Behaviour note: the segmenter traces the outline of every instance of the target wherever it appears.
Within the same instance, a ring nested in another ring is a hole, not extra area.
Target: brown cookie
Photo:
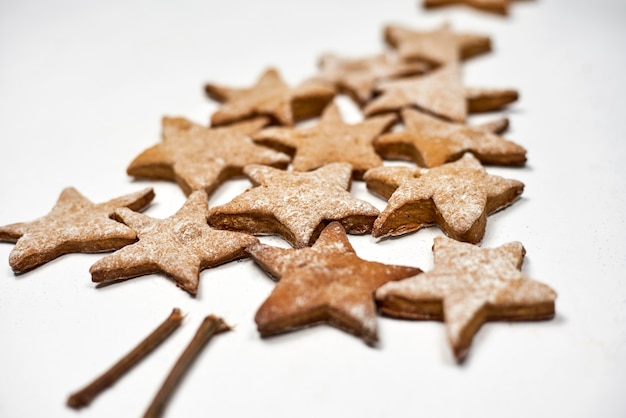
[[[294,247],[299,248],[312,245],[326,224],[334,220],[340,221],[348,233],[365,233],[370,231],[379,212],[372,204],[356,198],[349,193],[353,168],[347,163],[332,163],[310,172],[294,172],[279,170],[265,166],[251,165],[244,168],[244,172],[256,187],[249,189],[226,204],[212,208],[209,217],[209,224],[216,228],[247,232],[262,235],[269,234],[280,235]]]
[[[422,74],[428,70],[428,65],[419,62],[411,63],[401,61],[394,55],[384,53],[376,55],[358,58],[350,58],[340,57],[334,54],[325,54],[321,56],[318,64],[320,71],[319,77],[333,85],[339,91],[347,94],[360,106],[365,105],[372,97],[376,82],[404,77],[413,75]]]
[[[382,135],[374,141],[375,150],[385,158],[409,160],[414,162],[423,167],[435,167],[459,159],[465,152],[471,152],[484,164],[513,165],[523,165],[526,160],[526,150],[516,143],[509,141],[494,133],[503,129],[507,124],[502,122],[487,124],[479,126],[471,126],[446,122],[412,109],[404,109],[402,114],[405,130]]]
[[[465,5],[472,8],[483,11],[501,15],[508,15],[508,8],[511,0],[423,0],[423,8],[436,8],[455,5]]]
[[[195,296],[198,289],[200,271],[246,256],[245,247],[259,241],[255,238],[247,234],[213,229],[207,225],[208,207],[207,194],[202,189],[191,194],[183,206],[176,214],[165,219],[156,219],[125,209],[116,210],[116,217],[135,231],[139,240],[136,244],[129,245],[98,261],[90,269],[93,281],[98,283],[116,281],[161,272],[172,278],[180,288]]]
[[[381,94],[364,107],[363,113],[368,116],[389,112],[396,112],[406,107],[415,107],[451,121],[464,122],[467,116],[467,101],[465,95],[465,89],[462,82],[459,64],[453,61],[423,76],[416,76],[381,82],[377,84],[376,89]]]
[[[270,276],[279,281],[271,294],[259,309],[255,317],[259,332],[265,337],[323,323],[329,324],[360,337],[368,344],[372,345],[377,341],[376,308],[373,298],[373,291],[385,283],[410,277],[421,272],[419,268],[390,265],[364,260],[358,257],[350,244],[343,228],[339,222],[332,222],[322,232],[318,239],[312,247],[299,249],[284,249],[261,244],[251,245],[247,250],[251,256]]]
[[[231,88],[212,83],[206,83],[205,88],[206,95],[224,104],[211,116],[211,122],[213,126],[223,125],[259,116],[266,116],[271,118],[274,123],[291,127],[295,122],[312,117],[318,116],[335,95],[335,90],[322,81],[313,79],[308,80],[293,89],[283,82],[277,70],[270,68],[265,71],[255,85],[249,88]]]
[[[481,242],[485,232],[487,215],[503,208],[513,203],[523,191],[523,183],[488,174],[477,159],[468,152],[460,160],[430,169],[401,167],[380,167],[369,170],[365,175],[365,181],[369,190],[389,200],[387,205],[374,224],[372,235],[378,237],[401,235],[436,223],[446,235],[457,240],[475,243]]]
[[[489,37],[481,34],[452,32],[447,24],[434,30],[428,31],[417,31],[393,24],[385,26],[384,33],[385,41],[392,47],[397,49],[398,56],[404,61],[424,61],[435,66],[443,65],[453,60],[464,60],[491,51],[491,41]],[[452,36],[452,43],[447,39]]]
[[[354,178],[361,179],[366,170],[382,165],[382,160],[373,148],[373,140],[385,131],[389,130],[396,120],[395,115],[388,115],[370,118],[356,124],[347,124],[342,120],[338,107],[332,102],[324,112],[319,122],[315,125],[304,128],[269,127],[253,135],[253,140],[258,143],[269,146],[293,155],[292,167],[294,171],[309,171],[334,162],[344,162],[352,165]]]
[[[457,360],[461,360],[466,356],[474,335],[485,321],[505,320],[509,321],[550,319],[554,316],[556,292],[546,285],[528,278],[520,271],[525,251],[521,243],[515,242],[491,249],[480,248],[471,244],[459,242],[448,238],[439,237],[434,240],[434,267],[431,271],[397,282],[385,284],[376,291],[376,299],[380,310],[385,314],[399,318],[441,320],[445,322],[449,342]]]
[[[136,241],[136,234],[130,228],[110,218],[118,208],[129,208],[129,210],[141,210],[149,204],[155,196],[152,187],[101,203],[92,203],[74,188],[65,188],[51,211],[43,217],[30,222],[17,223],[0,227],[0,241],[7,241],[17,243],[9,255],[9,264],[15,273],[21,273],[39,266],[64,254],[81,252],[86,253],[112,251]]]
[[[490,88],[475,88],[469,87],[465,89],[465,94],[469,113],[475,113],[497,111],[518,100],[519,98],[519,94],[517,90],[509,88],[502,89]]]
[[[282,168],[286,168],[290,160],[289,156],[255,144],[249,136],[270,122],[268,118],[256,118],[223,127],[207,128],[182,118],[174,118],[164,117],[162,122],[163,126],[163,142],[146,149],[132,161],[126,171],[130,176],[154,179],[172,180],[177,182],[187,196],[195,190],[205,190],[209,195],[226,180],[243,175],[242,170],[245,165],[256,163]]]
[[[464,122],[469,113],[489,112],[499,110],[519,99],[519,94],[517,90],[509,88],[502,89],[494,88],[463,87],[460,69],[458,63],[451,63],[443,66],[425,75],[408,77],[399,79],[380,82],[376,84],[375,91],[381,94],[364,107],[363,112],[368,116],[389,112],[397,112],[404,108],[413,107],[447,120],[455,122]]]

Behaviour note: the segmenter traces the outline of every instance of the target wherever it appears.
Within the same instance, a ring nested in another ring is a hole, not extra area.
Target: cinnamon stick
[[[231,329],[222,319],[213,315],[209,315],[203,321],[197,330],[195,335],[176,362],[150,405],[144,415],[144,418],[155,418],[161,416],[165,408],[167,402],[178,384],[197,356],[213,336]]]
[[[174,308],[172,312],[167,319],[148,336],[127,354],[110,368],[85,387],[71,395],[67,401],[67,406],[77,409],[81,408],[90,404],[94,398],[98,396],[101,392],[111,386],[128,371],[143,359],[178,328],[182,322],[183,316],[179,308]]]

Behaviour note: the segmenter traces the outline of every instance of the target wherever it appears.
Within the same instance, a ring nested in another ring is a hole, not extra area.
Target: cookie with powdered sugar
[[[229,202],[211,209],[208,223],[216,228],[245,232],[256,235],[279,235],[296,248],[306,247],[313,244],[325,226],[333,220],[339,221],[348,233],[359,234],[370,232],[373,224],[379,212],[373,205],[352,195],[349,191],[352,177],[352,165],[345,163],[331,163],[310,172],[296,172],[280,170],[265,166],[257,165],[245,166],[244,172],[256,187],[247,190]]]
[[[402,60],[411,62],[418,61],[429,63],[433,66],[438,66],[457,59],[465,60],[491,51],[491,41],[488,36],[469,32],[452,32],[447,24],[433,30],[413,30],[400,25],[390,24],[384,28],[384,38],[387,43],[397,50],[398,55]],[[441,48],[442,37],[452,36],[453,40],[448,47]]]
[[[331,53],[326,53],[319,58],[319,78],[330,83],[339,91],[347,94],[360,106],[365,105],[372,97],[375,85],[380,81],[400,78],[425,73],[430,66],[421,62],[405,62],[401,60],[394,54],[382,53],[368,56],[354,57],[339,56]]]
[[[204,90],[208,96],[222,104],[211,116],[211,122],[212,126],[225,125],[260,116],[270,117],[273,123],[286,126],[291,126],[298,121],[313,117],[318,116],[335,95],[335,90],[322,80],[312,79],[306,80],[294,87],[290,87],[285,83],[276,69],[268,67],[253,86],[245,88],[235,88],[213,83],[207,83]]]
[[[474,243],[480,242],[485,234],[487,216],[512,204],[523,192],[524,184],[518,181],[489,174],[472,154],[466,153],[462,158],[454,162],[430,169],[401,167],[379,167],[368,170],[364,178],[369,190],[389,200],[388,204],[374,224],[372,235],[378,237],[402,235],[433,224],[438,225],[446,235],[457,240]]]
[[[172,279],[175,284],[193,296],[197,295],[200,271],[246,256],[245,247],[258,242],[256,238],[247,234],[212,229],[207,223],[207,217],[209,212],[207,194],[203,189],[192,193],[181,208],[173,215],[165,219],[156,219],[125,209],[116,210],[115,217],[136,232],[138,241],[119,250],[95,263],[90,270],[92,281],[99,283],[112,282],[155,273],[163,273]]]
[[[502,15],[508,15],[508,8],[512,0],[423,0],[423,7],[427,9],[458,5],[464,5],[480,11]]]
[[[37,267],[62,255],[72,253],[87,253],[111,251],[135,242],[137,236],[133,230],[110,218],[118,208],[126,208],[130,211],[143,209],[154,199],[154,190],[150,188],[100,203],[93,203],[72,186],[63,190],[52,210],[46,215],[33,221],[16,223],[0,227],[0,240],[17,243],[9,255],[9,264],[15,273],[22,273]]]
[[[380,95],[376,97],[364,107],[363,112],[366,116],[370,116],[390,112],[399,112],[405,108],[414,107],[450,121],[462,122],[466,120],[468,112],[465,91],[462,81],[459,63],[452,61],[423,76],[416,76],[379,82],[375,89]]]
[[[261,336],[266,337],[323,323],[328,324],[358,336],[369,345],[373,345],[377,340],[376,306],[373,297],[374,290],[387,282],[403,279],[421,273],[420,268],[391,265],[365,260],[358,257],[349,242],[344,229],[339,222],[332,222],[323,231],[313,246],[300,249],[285,249],[262,244],[251,245],[247,250],[253,260],[274,279],[278,281],[275,288],[256,313],[255,319]]]
[[[250,164],[262,164],[285,169],[291,160],[288,155],[255,144],[250,136],[270,122],[268,117],[259,117],[222,127],[207,128],[180,117],[164,117],[162,121],[163,141],[141,152],[128,166],[127,172],[130,176],[147,179],[176,181],[187,196],[196,190],[205,190],[209,196],[224,182],[235,177],[243,176],[243,166]]]
[[[382,313],[394,317],[423,320],[444,320],[449,342],[456,359],[460,361],[466,357],[474,336],[484,322],[491,321],[545,320],[554,317],[556,292],[547,285],[531,279],[521,272],[525,250],[521,243],[513,242],[494,248],[484,248],[438,236],[433,243],[434,268],[428,272],[403,280],[383,285],[375,294],[378,306]]]
[[[504,138],[497,134],[508,127],[507,121],[503,120],[476,126],[447,122],[412,109],[406,109],[401,112],[405,130],[394,132],[380,136],[374,142],[374,146],[377,152],[385,158],[407,160],[412,161],[423,167],[435,167],[459,159],[465,152],[471,152],[482,164],[507,165],[523,165],[526,161],[526,150],[518,144]]]
[[[309,171],[323,166],[330,163],[342,162],[351,164],[353,169],[353,175],[355,179],[362,179],[363,175],[368,169],[382,165],[382,160],[374,149],[373,143],[374,139],[391,128],[396,120],[396,115],[386,115],[369,118],[355,124],[348,124],[344,122],[337,106],[333,102],[325,110],[317,124],[304,128],[270,127],[262,130],[252,136],[253,140],[257,143],[271,147],[294,155],[291,168],[295,171]]]

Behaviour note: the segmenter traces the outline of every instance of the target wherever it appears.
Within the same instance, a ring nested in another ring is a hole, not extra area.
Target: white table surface
[[[180,115],[205,124],[217,105],[203,95],[203,85],[207,80],[242,87],[251,85],[268,65],[279,69],[287,83],[294,84],[315,73],[317,56],[328,51],[354,56],[382,51],[382,25],[394,22],[428,30],[448,20],[455,29],[480,31],[492,35],[494,51],[463,66],[467,85],[518,88],[522,99],[504,112],[512,121],[507,137],[527,147],[529,160],[525,168],[488,168],[489,172],[524,181],[524,196],[511,207],[490,217],[483,246],[493,247],[518,239],[527,249],[523,272],[557,290],[556,317],[549,322],[489,323],[478,332],[466,362],[458,366],[451,356],[442,323],[379,319],[380,344],[374,349],[350,335],[325,325],[265,340],[259,337],[252,317],[274,285],[249,259],[202,272],[198,298],[192,299],[163,276],[152,275],[97,289],[87,270],[101,255],[70,254],[17,277],[5,261],[0,265],[0,417],[140,416],[205,314],[217,313],[237,329],[213,340],[188,374],[166,410],[166,416],[379,417],[419,416],[518,417],[626,417],[626,298],[625,183],[626,139],[623,128],[626,66],[626,6],[623,1],[543,0],[513,3],[508,19],[458,8],[425,13],[414,0],[378,1],[111,1],[107,2],[3,0],[0,4],[0,224],[32,220],[49,212],[63,187],[74,186],[96,203],[152,185],[157,197],[145,214],[166,218],[181,206],[185,196],[173,183],[134,181],[125,174],[126,165],[141,151],[159,141],[162,115]],[[113,363],[164,319],[175,306],[188,314],[181,329],[152,355],[86,409],[77,413],[65,406],[66,397]],[[397,239],[378,242],[370,236],[349,237],[361,258],[430,269],[432,238],[442,234],[436,227]],[[249,186],[244,179],[227,183],[210,199],[211,206],[225,202]],[[369,194],[361,183],[355,183],[352,192],[383,209],[385,202]],[[339,99],[346,119],[354,123],[361,117],[349,100]],[[0,260],[7,260],[12,244],[0,243]],[[280,238],[263,238],[264,242],[285,246]]]

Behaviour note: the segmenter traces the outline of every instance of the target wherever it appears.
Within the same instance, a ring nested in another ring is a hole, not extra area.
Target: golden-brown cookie
[[[30,222],[17,223],[0,227],[0,241],[7,241],[17,243],[9,255],[9,264],[15,273],[21,273],[39,266],[64,254],[81,252],[86,253],[109,251],[114,250],[134,242],[136,238],[135,232],[126,226],[110,218],[118,208],[127,208],[131,210],[141,210],[149,204],[155,196],[151,187],[141,191],[123,196],[101,203],[92,203],[75,189],[70,187],[63,190],[52,210],[45,216]]]
[[[434,30],[426,31],[416,31],[399,25],[389,24],[384,29],[384,38],[389,45],[397,49],[398,56],[404,61],[424,61],[432,65],[437,66],[459,59],[464,60],[491,51],[491,41],[489,37],[481,34],[452,32],[447,24]],[[452,36],[452,42],[445,38]]]
[[[526,160],[526,150],[521,146],[494,133],[507,125],[502,123],[488,124],[477,126],[471,126],[446,122],[412,109],[404,109],[401,114],[406,128],[402,131],[382,135],[374,141],[375,150],[386,159],[400,159],[413,161],[423,167],[435,167],[458,159],[466,152],[471,152],[484,164],[509,165],[523,165]]]
[[[208,207],[207,194],[202,189],[191,194],[183,206],[173,215],[165,219],[156,219],[125,209],[117,210],[115,216],[135,231],[139,240],[136,244],[129,245],[98,261],[90,269],[93,281],[98,283],[116,281],[161,272],[172,278],[180,288],[195,296],[198,289],[200,271],[246,256],[245,247],[259,241],[255,238],[247,234],[228,231],[215,230],[207,225]]]
[[[423,0],[423,8],[435,8],[456,5],[465,5],[472,8],[483,11],[501,15],[508,15],[508,7],[511,1],[512,0]]]
[[[389,112],[396,112],[407,107],[416,107],[445,119],[457,122],[465,122],[467,115],[467,101],[465,95],[465,89],[462,82],[460,68],[458,62],[452,61],[423,76],[415,76],[394,80],[384,81],[377,84],[376,89],[381,94],[364,107],[363,113],[368,116]]]
[[[323,323],[329,324],[360,337],[368,344],[372,345],[377,341],[376,308],[373,297],[374,290],[384,284],[394,280],[399,280],[421,273],[419,268],[390,265],[364,260],[358,257],[350,244],[343,228],[339,222],[332,222],[322,232],[318,239],[312,247],[299,249],[284,249],[261,244],[251,245],[247,250],[251,256],[270,276],[279,281],[271,294],[259,309],[255,317],[259,332],[265,337]]]
[[[477,56],[492,52],[492,47],[491,38],[487,35],[470,32],[455,32],[456,41],[459,47],[459,55],[461,60],[467,60]]]
[[[372,236],[379,237],[401,235],[436,223],[446,235],[457,240],[473,243],[479,243],[484,235],[488,215],[513,203],[523,191],[524,186],[521,182],[488,174],[477,159],[468,152],[460,160],[430,169],[401,167],[380,167],[369,170],[364,177],[369,190],[387,199],[389,203],[373,225]]]
[[[281,78],[277,70],[270,68],[265,71],[255,85],[249,88],[233,88],[211,83],[205,84],[205,91],[209,97],[224,104],[211,115],[211,122],[212,126],[223,125],[259,116],[269,116],[274,123],[291,127],[297,121],[318,116],[335,95],[335,91],[324,82],[314,79],[307,80],[294,88],[289,87]]]
[[[334,220],[341,222],[347,232],[356,234],[369,232],[379,212],[372,204],[356,198],[349,193],[352,175],[352,167],[345,163],[332,163],[310,172],[294,172],[280,170],[265,166],[251,165],[244,168],[244,172],[256,187],[249,189],[228,203],[210,209],[209,224],[216,228],[239,231],[261,235],[272,234],[281,236],[293,246],[299,248],[312,245],[326,224]]]
[[[436,70],[426,74],[378,82],[375,87],[375,91],[381,94],[364,106],[363,113],[368,116],[390,112],[397,112],[404,108],[413,107],[447,120],[455,122],[464,122],[469,113],[479,113],[500,110],[519,99],[519,94],[517,90],[510,88],[487,88],[463,87],[459,65],[453,62],[442,66]]]
[[[428,65],[418,62],[403,62],[394,55],[385,53],[357,58],[342,57],[328,53],[321,56],[318,64],[320,71],[319,77],[335,86],[339,91],[347,94],[360,106],[364,105],[371,99],[376,82],[404,77],[413,75],[422,74],[428,70]]]
[[[489,112],[499,110],[516,101],[519,99],[519,93],[517,90],[510,88],[496,89],[498,88],[475,88],[469,87],[465,89],[465,94],[469,113]]]
[[[439,236],[434,242],[434,268],[430,271],[401,281],[385,284],[376,291],[376,300],[382,313],[399,318],[441,320],[445,322],[449,342],[457,360],[461,360],[466,356],[474,335],[484,322],[500,320],[512,321],[548,319],[554,317],[556,292],[545,284],[530,279],[520,271],[525,253],[522,243],[514,242],[493,249],[482,248]]]
[[[291,160],[289,156],[255,144],[249,136],[268,123],[269,118],[256,118],[222,127],[206,128],[183,118],[174,118],[164,117],[162,122],[163,126],[163,142],[149,148],[136,157],[127,168],[127,173],[132,176],[142,178],[172,180],[177,182],[187,196],[195,190],[204,190],[210,195],[223,182],[234,177],[242,176],[243,166],[250,164],[262,164],[285,169]]]
[[[384,132],[390,129],[396,119],[395,115],[388,115],[370,118],[356,124],[347,124],[342,120],[338,107],[332,102],[324,112],[319,122],[315,125],[304,128],[272,127],[264,129],[253,135],[253,140],[258,143],[269,146],[293,155],[292,167],[294,171],[309,171],[334,162],[344,162],[352,165],[354,178],[361,179],[366,170],[382,165],[382,159],[375,151],[372,143],[374,139]]]

